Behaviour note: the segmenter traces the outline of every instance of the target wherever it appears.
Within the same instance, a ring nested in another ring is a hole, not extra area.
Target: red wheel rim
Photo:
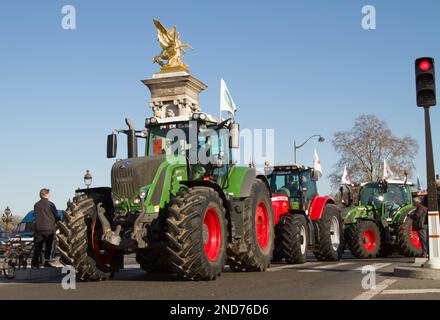
[[[412,225],[410,228],[410,232],[409,234],[412,245],[418,249],[422,249],[422,247],[419,236],[419,232],[413,230]]]
[[[365,231],[362,237],[363,241],[363,245],[366,250],[368,251],[372,251],[376,248],[377,242],[377,238],[375,232],[372,230],[370,229]]]
[[[219,256],[221,244],[221,227],[219,218],[217,213],[215,209],[209,208],[206,212],[204,217],[203,226],[203,232],[204,250],[208,260],[212,261],[216,261]]]
[[[111,264],[113,256],[112,252],[107,252],[102,249],[101,250],[100,243],[101,239],[99,237],[95,237],[95,231],[98,220],[96,220],[92,222],[91,226],[92,232],[91,231],[92,248],[96,258],[97,262],[102,265]]]
[[[261,248],[264,249],[266,248],[268,243],[269,237],[269,216],[268,211],[265,204],[261,202],[257,205],[256,212],[256,222],[255,220],[256,228],[256,234],[258,243]]]

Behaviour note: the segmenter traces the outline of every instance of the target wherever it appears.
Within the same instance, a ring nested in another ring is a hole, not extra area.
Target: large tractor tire
[[[345,245],[344,242],[342,217],[339,210],[335,204],[328,204],[324,207],[321,219],[314,222],[315,223],[315,227],[318,233],[319,243],[318,250],[314,251],[315,257],[320,261],[336,261],[340,259],[343,253]]]
[[[244,210],[243,215],[243,237],[239,243],[229,244],[227,252],[228,256],[227,261],[232,271],[240,271],[245,272],[258,271],[265,271],[270,265],[272,257],[274,245],[274,223],[270,197],[266,184],[262,181],[257,179],[253,183],[251,190],[251,195],[249,199],[248,208]]]
[[[170,202],[169,211],[170,216],[167,220],[168,231],[166,234],[169,243],[167,248],[171,270],[188,280],[213,280],[220,275],[225,264],[226,250],[228,236],[227,221],[225,215],[225,210],[223,202],[215,190],[207,187],[194,187],[179,192]]]
[[[352,254],[357,258],[373,258],[377,257],[380,253],[382,239],[380,230],[378,226],[375,222],[367,220],[363,220],[350,225],[346,226],[347,242],[348,246]]]
[[[58,240],[58,249],[61,255],[60,262],[65,265],[73,266],[76,271],[76,278],[82,281],[90,281],[107,280],[113,272],[117,271],[113,262],[114,254],[110,251],[101,250],[100,241],[100,237],[102,230],[97,214],[98,210],[104,210],[96,205],[93,200],[85,195],[74,197],[73,202],[69,201],[67,210],[65,211],[63,220],[58,222],[60,232],[57,236]]]
[[[169,262],[169,258],[167,253],[167,249],[162,247],[158,248],[155,248],[139,250],[136,251],[136,260],[140,265],[141,269],[151,274],[167,274],[171,273]]]
[[[309,240],[307,221],[303,215],[298,214],[290,215],[292,214],[282,215],[279,223],[277,224],[275,234],[275,247],[274,256],[278,257],[278,261],[284,260],[286,263],[297,264],[304,264],[307,260],[307,252]]]
[[[408,215],[402,215],[398,231],[398,244],[399,252],[403,255],[410,257],[421,257],[423,254],[422,246],[419,237],[418,231],[414,231],[412,227],[413,220],[409,217],[409,213]]]

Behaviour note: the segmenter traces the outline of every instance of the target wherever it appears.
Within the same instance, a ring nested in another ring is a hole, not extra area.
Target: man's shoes
[[[50,262],[45,262],[44,265],[45,268],[56,268],[56,267],[50,264]]]
[[[32,265],[31,268],[33,270],[37,270],[41,267],[38,265]]]

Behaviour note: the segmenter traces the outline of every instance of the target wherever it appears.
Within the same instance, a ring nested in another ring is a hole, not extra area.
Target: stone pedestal
[[[153,110],[154,116],[161,118],[165,118],[183,116],[191,116],[193,112],[200,112],[199,96],[200,92],[207,88],[207,85],[186,72],[172,72],[168,73],[159,73],[154,75],[151,79],[141,81],[150,89],[151,95],[150,106]]]

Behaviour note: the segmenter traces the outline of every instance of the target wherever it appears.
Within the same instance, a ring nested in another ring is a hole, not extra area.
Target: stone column
[[[199,102],[199,93],[208,87],[205,84],[191,75],[187,72],[176,72],[172,73],[157,73],[150,79],[141,81],[150,89],[151,95],[150,106],[152,109],[155,116],[162,119],[166,118],[182,116],[191,116],[194,112],[198,112],[201,110]]]

